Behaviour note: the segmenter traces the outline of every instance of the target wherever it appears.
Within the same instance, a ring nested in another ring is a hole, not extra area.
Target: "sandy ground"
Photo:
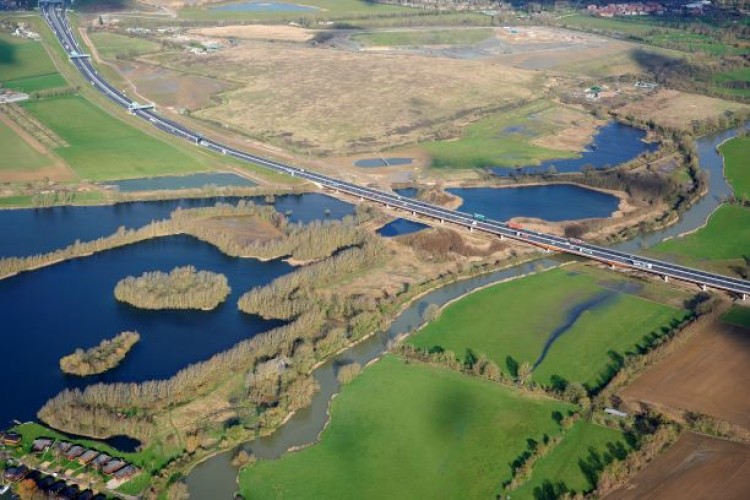
[[[678,441],[632,478],[628,482],[624,488],[613,493],[605,498],[618,500],[673,499],[711,499],[734,500],[746,499],[750,490],[750,445],[722,440],[696,434],[686,433]]]
[[[221,26],[205,28],[199,28],[188,31],[192,34],[196,34],[208,37],[231,38],[254,40],[275,40],[301,42],[309,41],[316,33],[316,31],[298,27],[282,25],[236,25],[234,26]]]
[[[624,116],[633,115],[643,119],[649,119],[662,126],[690,130],[690,125],[693,120],[702,120],[720,117],[726,110],[750,109],[747,105],[694,94],[690,94],[668,89],[661,89],[656,92],[645,96],[640,100],[626,105],[616,110],[617,114]]]
[[[42,144],[11,120],[4,113],[0,113],[0,122],[12,129],[18,136],[39,154],[46,156],[50,159],[51,165],[48,167],[26,171],[20,170],[0,170],[0,182],[23,182],[47,179],[58,181],[70,180],[75,178],[75,174],[61,159],[56,156]]]
[[[705,413],[750,429],[750,399],[744,389],[750,385],[750,330],[717,321],[696,334],[667,358],[649,369],[622,393],[625,399]]]

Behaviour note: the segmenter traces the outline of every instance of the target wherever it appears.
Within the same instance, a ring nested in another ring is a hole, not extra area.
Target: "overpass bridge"
[[[381,204],[393,209],[398,209],[437,220],[443,223],[452,223],[469,229],[521,242],[551,251],[562,252],[602,262],[614,267],[627,268],[657,275],[666,280],[672,278],[696,284],[704,290],[710,288],[722,290],[736,294],[744,301],[750,294],[750,281],[735,278],[675,264],[670,262],[637,255],[558,236],[515,227],[506,223],[408,198],[389,192],[356,184],[248,153],[211,139],[180,124],[160,115],[152,108],[133,108],[133,101],[100,76],[88,58],[71,58],[71,62],[88,82],[109,100],[163,131],[218,153],[304,179],[324,188]],[[48,1],[40,4],[42,14],[68,55],[83,53],[67,21],[64,8]]]

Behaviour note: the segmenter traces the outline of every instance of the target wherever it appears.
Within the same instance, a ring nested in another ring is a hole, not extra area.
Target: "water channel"
[[[401,313],[386,332],[380,332],[325,363],[314,374],[321,388],[315,396],[311,406],[295,414],[287,423],[271,436],[258,439],[242,446],[262,459],[277,458],[291,447],[307,445],[314,442],[324,427],[328,417],[327,411],[330,400],[340,387],[335,374],[338,367],[351,362],[365,364],[386,351],[389,340],[411,331],[420,324],[423,310],[431,303],[441,305],[481,287],[530,272],[534,267],[530,263],[518,267],[472,278],[447,285],[426,295],[414,302]],[[697,142],[701,166],[709,175],[709,190],[707,195],[687,211],[678,223],[662,231],[640,237],[619,246],[634,251],[652,245],[664,239],[702,226],[710,215],[731,191],[723,175],[723,161],[716,149],[717,145],[737,134],[734,130],[702,137]],[[232,452],[224,452],[196,466],[187,478],[190,493],[195,498],[232,499],[236,490],[237,468],[231,465]],[[544,267],[555,266],[556,260],[543,260],[540,265]]]

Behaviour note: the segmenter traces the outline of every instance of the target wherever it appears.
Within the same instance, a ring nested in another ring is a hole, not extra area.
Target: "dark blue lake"
[[[409,234],[420,231],[428,227],[427,225],[409,220],[405,219],[399,218],[383,226],[377,231],[381,236],[388,237],[394,237]]]
[[[120,381],[135,382],[169,377],[189,364],[206,359],[233,346],[238,342],[281,324],[242,313],[237,309],[237,300],[241,294],[255,286],[265,284],[293,269],[282,261],[261,262],[256,260],[229,258],[211,246],[187,236],[174,236],[151,240],[25,273],[0,281],[0,314],[5,350],[0,369],[0,428],[11,419],[31,420],[45,401],[67,387],[78,387],[101,381],[109,382]],[[213,311],[144,311],[117,302],[113,295],[114,286],[122,278],[154,270],[166,271],[184,265],[193,265],[198,269],[222,273],[227,276],[232,292],[226,301]],[[125,330],[138,330],[142,338],[121,365],[108,373],[83,379],[64,375],[59,368],[59,359],[79,347],[88,348]]]
[[[318,11],[318,7],[281,2],[247,1],[246,2],[223,5],[208,8],[212,11],[235,12],[305,12]]]
[[[223,187],[232,186],[243,186],[245,187],[257,185],[253,181],[232,173],[206,173],[181,176],[167,176],[124,180],[120,181],[107,182],[106,185],[114,186],[121,192],[153,191],[158,190],[172,190],[198,188],[209,186]]]
[[[112,234],[121,226],[128,228],[142,227],[152,221],[166,219],[177,207],[188,208],[210,206],[218,202],[236,203],[240,198],[229,197],[225,198],[215,198],[121,203],[111,206],[80,207],[76,206],[0,211],[0,227],[4,236],[0,240],[0,257],[32,255],[66,247],[77,239],[87,241]],[[277,196],[273,204],[281,213],[287,213],[290,221],[307,223],[313,220],[329,218],[339,219],[354,212],[355,206],[318,193],[309,193],[301,195],[291,195]],[[248,198],[259,204],[266,204],[263,197]]]
[[[392,158],[382,157],[373,158],[358,160],[353,164],[358,167],[369,168],[383,167],[405,165],[413,163],[413,158],[408,158],[396,157]]]
[[[463,202],[458,210],[469,213],[480,213],[489,218],[502,221],[515,217],[533,217],[553,222],[579,219],[608,217],[618,208],[619,199],[612,195],[570,184],[554,184],[500,188],[450,188],[445,190],[462,198]],[[412,188],[394,190],[402,196],[415,197],[418,191]]]
[[[494,167],[490,169],[494,174],[502,177],[506,177],[519,174],[546,174],[552,165],[558,173],[580,172],[584,165],[590,165],[597,169],[610,168],[631,160],[642,153],[654,151],[658,148],[658,143],[649,143],[643,142],[647,132],[616,122],[610,122],[599,129],[593,140],[579,158],[548,160],[538,165],[515,168]]]
[[[618,209],[619,199],[613,195],[569,184],[551,185],[527,186],[511,188],[452,188],[445,190],[462,198],[464,203],[458,209],[469,213],[480,213],[489,218],[502,221],[517,217],[531,217],[553,222],[591,218],[606,218]]]

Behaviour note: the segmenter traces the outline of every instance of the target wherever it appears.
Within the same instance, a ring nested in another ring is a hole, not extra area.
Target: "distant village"
[[[684,15],[700,16],[706,13],[707,10],[711,8],[712,4],[711,0],[698,0],[698,1],[685,4],[673,4],[668,6],[657,2],[646,2],[610,3],[606,5],[599,5],[591,4],[587,6],[586,12],[592,15],[601,17],[661,15],[668,13]]]

